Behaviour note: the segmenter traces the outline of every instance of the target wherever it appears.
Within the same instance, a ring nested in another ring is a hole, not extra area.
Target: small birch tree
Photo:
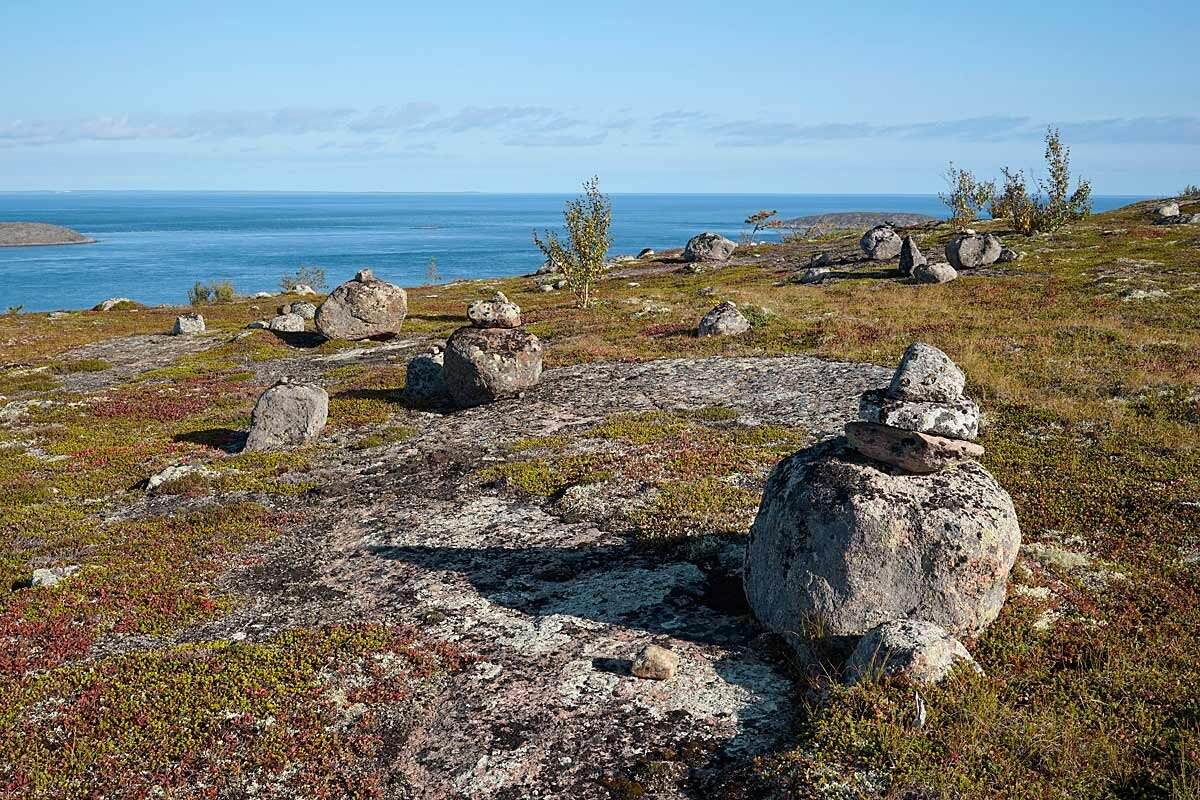
[[[594,176],[583,184],[583,195],[566,202],[563,214],[566,232],[566,241],[560,238],[558,232],[545,230],[543,239],[534,230],[533,241],[545,256],[561,273],[577,299],[579,308],[589,308],[592,301],[592,285],[604,271],[606,255],[613,241],[610,234],[611,214],[611,199],[600,191],[598,177]]]

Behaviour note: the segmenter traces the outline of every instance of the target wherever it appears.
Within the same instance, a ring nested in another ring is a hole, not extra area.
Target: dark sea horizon
[[[561,227],[564,194],[75,191],[0,193],[0,222],[43,222],[69,227],[99,241],[84,245],[0,248],[0,310],[21,305],[26,312],[89,308],[107,297],[127,297],[148,304],[186,304],[188,290],[197,281],[228,280],[243,294],[279,290],[280,278],[304,265],[324,267],[331,288],[368,266],[381,278],[403,286],[423,285],[431,257],[443,281],[527,274],[544,261],[531,240],[531,231]],[[917,213],[946,218],[946,209],[935,195],[826,194],[613,194],[613,254],[634,254],[646,247],[660,250],[683,246],[690,237],[707,229],[736,239],[744,229],[744,217],[760,209],[776,209],[782,219],[825,213],[858,211]],[[1145,198],[1129,196],[1096,196],[1095,211],[1105,211]],[[766,231],[758,239],[777,239],[776,232]]]

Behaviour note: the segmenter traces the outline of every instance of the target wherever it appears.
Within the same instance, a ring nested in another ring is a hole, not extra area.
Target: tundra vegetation
[[[940,193],[939,198],[951,211],[951,221],[961,229],[965,228],[979,216],[995,199],[996,186],[995,181],[980,181],[969,171],[955,167],[954,163],[950,162],[944,176],[949,188],[948,193]]]
[[[198,280],[188,292],[189,303],[194,306],[232,302],[237,296],[236,290],[231,281],[213,279],[206,284]]]
[[[280,287],[285,293],[294,291],[298,286],[306,286],[318,292],[325,292],[328,288],[326,270],[322,267],[314,265],[301,265],[295,273],[288,273],[283,275],[280,280]]]
[[[580,308],[585,309],[591,307],[593,286],[604,272],[607,253],[612,244],[612,237],[610,233],[612,207],[610,198],[600,192],[598,176],[584,182],[582,195],[566,202],[563,214],[566,231],[565,242],[555,231],[545,231],[542,237],[533,232],[533,241],[550,263],[561,273],[577,299]]]
[[[403,336],[442,340],[460,325],[465,304],[498,288],[521,305],[527,327],[546,343],[546,367],[667,357],[806,355],[892,365],[912,340],[934,343],[962,366],[989,418],[982,461],[1014,498],[1026,541],[1001,618],[967,648],[986,674],[963,671],[936,687],[920,688],[925,724],[915,725],[914,687],[892,679],[845,686],[831,676],[795,670],[797,721],[772,749],[723,768],[721,797],[1060,798],[1195,798],[1200,792],[1200,732],[1195,687],[1200,685],[1200,329],[1200,236],[1192,226],[1155,226],[1152,202],[1092,216],[1068,213],[1019,260],[939,285],[916,286],[872,264],[816,286],[786,280],[818,252],[855,253],[860,232],[741,248],[727,265],[699,274],[684,272],[671,251],[642,259],[635,279],[617,269],[588,277],[604,288],[573,300],[519,278],[455,284],[412,299]],[[315,467],[346,449],[397,448],[435,423],[399,401],[403,365],[325,361],[320,380],[330,391],[330,437],[287,453],[227,455],[261,388],[258,369],[346,352],[345,343],[310,344],[261,330],[234,337],[262,311],[240,299],[204,311],[216,345],[143,371],[123,372],[115,357],[87,353],[96,343],[169,331],[178,309],[0,315],[0,631],[0,788],[13,797],[137,796],[151,783],[173,796],[404,796],[390,742],[473,657],[421,629],[373,622],[289,627],[250,643],[214,636],[209,631],[249,602],[232,575],[260,566],[264,551],[294,532],[315,530]],[[475,477],[548,504],[565,487],[629,472],[650,476],[658,494],[627,521],[646,553],[685,554],[702,541],[739,541],[759,495],[753,478],[804,439],[803,430],[738,423],[733,408],[618,415],[583,428],[514,444],[507,458]],[[668,750],[596,780],[615,798],[640,798],[695,754]],[[691,333],[716,296],[757,310],[752,330],[738,337],[698,339]],[[183,459],[212,470],[169,487],[166,500],[140,501],[139,481]],[[55,587],[28,587],[32,566],[81,563],[84,569]],[[928,252],[957,236],[955,224],[939,223],[908,229]],[[578,226],[588,255],[603,241],[597,220]],[[1018,232],[1011,215],[975,225],[1003,237]],[[609,212],[587,200],[569,210]]]

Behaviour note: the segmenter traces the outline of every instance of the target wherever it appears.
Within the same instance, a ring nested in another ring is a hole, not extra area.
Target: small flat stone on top
[[[489,300],[477,300],[468,305],[467,316],[473,326],[481,328],[516,328],[522,325],[521,308],[510,300],[501,292],[497,291]]]

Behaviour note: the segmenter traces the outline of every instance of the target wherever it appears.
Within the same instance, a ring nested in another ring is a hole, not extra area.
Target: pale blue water
[[[231,280],[240,292],[277,291],[280,277],[304,264],[324,266],[330,287],[347,279],[358,269],[370,266],[379,277],[404,286],[422,285],[431,256],[444,279],[507,276],[532,272],[543,261],[530,239],[531,230],[560,226],[564,196],[516,194],[390,194],[73,192],[69,193],[0,193],[0,221],[34,221],[65,225],[100,241],[96,244],[61,247],[0,248],[0,309],[20,305],[27,311],[87,308],[108,297],[125,296],[149,304],[186,302],[187,291],[196,281]],[[891,211],[945,216],[945,207],[931,195],[650,195],[613,195],[613,254],[681,246],[694,234],[710,229],[736,239],[746,215],[762,208],[778,209],[782,218],[837,211]],[[1096,210],[1112,209],[1141,198],[1096,197]]]

